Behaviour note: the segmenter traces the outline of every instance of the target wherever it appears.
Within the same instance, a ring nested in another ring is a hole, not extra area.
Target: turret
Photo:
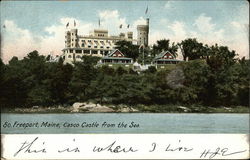
[[[67,48],[71,47],[71,36],[70,31],[66,31],[65,34],[65,48]]]
[[[78,30],[76,29],[72,29],[70,30],[71,42],[71,46],[70,44],[71,48],[75,48],[78,47],[78,35],[77,34]]]
[[[148,46],[148,42],[149,26],[149,18],[147,18],[146,23],[146,25],[138,25],[137,28],[137,44],[139,45],[143,44],[144,46]]]

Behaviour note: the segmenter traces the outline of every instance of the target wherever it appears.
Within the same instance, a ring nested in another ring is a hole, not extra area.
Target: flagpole
[[[143,47],[143,67],[144,65],[144,45]]]

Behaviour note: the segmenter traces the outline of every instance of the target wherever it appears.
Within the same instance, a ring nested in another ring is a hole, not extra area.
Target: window
[[[72,56],[70,55],[68,55],[68,58],[72,58]]]
[[[82,45],[83,48],[85,46],[83,42]]]
[[[100,46],[100,48],[103,48],[103,46]]]
[[[94,46],[94,48],[97,48],[97,46]]]
[[[86,54],[90,54],[90,50],[84,50],[85,55]]]
[[[88,42],[91,42],[91,40],[88,40]]]
[[[80,50],[76,50],[76,53],[82,53],[82,51]]]
[[[97,53],[96,49],[95,51],[92,51],[92,54],[97,54]]]
[[[88,47],[89,48],[91,48],[90,44]]]
[[[79,55],[77,55],[76,58],[80,59],[82,57]]]
[[[71,48],[70,53],[73,53],[73,50]]]
[[[108,50],[110,47],[107,47]]]

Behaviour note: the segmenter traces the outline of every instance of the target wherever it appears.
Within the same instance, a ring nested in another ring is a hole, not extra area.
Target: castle
[[[121,33],[117,36],[111,36],[108,34],[108,30],[98,29],[94,29],[92,33],[91,33],[87,36],[78,35],[78,30],[76,29],[71,29],[70,31],[66,31],[65,36],[65,48],[61,51],[63,51],[62,57],[63,57],[65,63],[71,63],[77,61],[81,61],[82,56],[85,55],[97,56],[102,57],[106,56],[112,52],[115,48],[115,43],[122,40],[128,41],[132,43],[135,41],[137,45],[141,45],[148,46],[149,34],[149,18],[146,19],[146,24],[144,25],[138,25],[137,28],[137,40],[133,39],[133,32]]]

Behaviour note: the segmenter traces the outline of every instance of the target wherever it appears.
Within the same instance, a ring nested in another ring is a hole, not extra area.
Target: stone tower
[[[148,46],[148,42],[149,38],[148,40],[149,30],[149,18],[147,18],[146,21],[146,25],[138,25],[137,28],[137,44],[139,45],[143,44],[144,46]]]
[[[74,48],[78,47],[78,36],[77,34],[78,30],[76,29],[71,29],[70,31],[66,31],[65,36],[65,47],[68,48]]]

